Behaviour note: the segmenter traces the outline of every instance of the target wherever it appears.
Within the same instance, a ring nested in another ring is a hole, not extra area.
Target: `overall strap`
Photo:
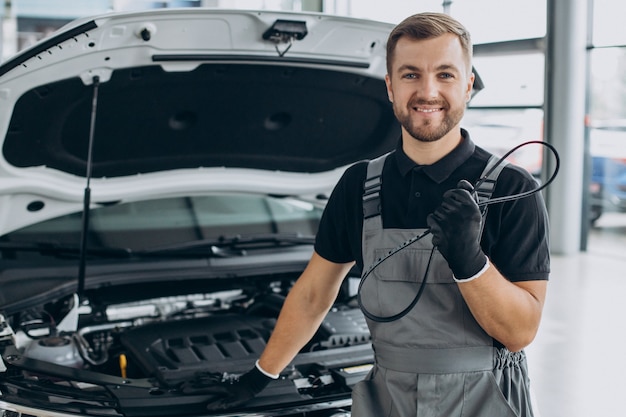
[[[382,183],[382,171],[386,158],[392,153],[390,152],[368,162],[366,179],[365,179],[362,199],[363,203],[364,228],[375,227],[382,227],[381,216],[381,207],[380,194]],[[497,183],[497,179],[503,169],[509,162],[503,161],[490,172],[500,158],[492,154],[486,166],[481,174],[480,178],[485,180],[476,188],[477,198],[479,204],[486,202],[490,199]],[[487,206],[481,206],[482,217],[486,216]]]
[[[382,227],[381,216],[381,205],[380,194],[382,183],[382,170],[387,156],[392,153],[390,152],[368,162],[366,178],[364,182],[363,195],[362,197],[363,203],[364,229],[368,229],[378,227]]]
[[[477,194],[477,199],[479,204],[484,203],[490,199],[497,183],[497,179],[504,167],[509,164],[507,161],[503,161],[490,172],[489,171],[493,168],[500,158],[492,154],[480,177],[480,179],[486,178],[475,190]],[[484,218],[487,212],[487,205],[481,206],[481,212]]]

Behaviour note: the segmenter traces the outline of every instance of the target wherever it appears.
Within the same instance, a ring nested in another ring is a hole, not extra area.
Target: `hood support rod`
[[[80,255],[78,277],[78,287],[77,292],[79,303],[82,298],[85,285],[86,256],[87,248],[87,239],[89,228],[89,219],[91,196],[90,182],[92,174],[92,156],[95,131],[95,127],[98,99],[98,93],[100,81],[98,76],[93,76],[93,93],[89,133],[88,150],[86,164],[86,186],[84,191],[82,221],[81,238]]]

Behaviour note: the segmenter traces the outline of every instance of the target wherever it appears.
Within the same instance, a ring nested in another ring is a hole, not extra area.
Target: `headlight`
[[[0,401],[0,417],[77,417],[74,415],[51,412],[36,409],[28,407],[18,406],[4,402]]]
[[[0,417],[38,417],[31,414],[26,414],[16,411],[1,409],[0,410]]]

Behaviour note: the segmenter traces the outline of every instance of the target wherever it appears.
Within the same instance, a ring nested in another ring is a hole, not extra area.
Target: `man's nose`
[[[418,96],[425,98],[435,98],[439,96],[438,84],[434,77],[421,77],[418,86]]]

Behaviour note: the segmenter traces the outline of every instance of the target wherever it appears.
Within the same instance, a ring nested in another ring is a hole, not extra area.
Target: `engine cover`
[[[125,332],[121,337],[121,343],[128,353],[129,357],[128,361],[129,365],[136,364],[144,374],[156,377],[166,384],[188,378],[199,370],[213,372],[236,371],[232,364],[242,360],[248,366],[248,361],[256,360],[263,350],[275,323],[274,319],[229,314],[195,319],[151,324]]]
[[[136,365],[141,373],[159,379],[163,384],[171,385],[190,378],[198,371],[238,373],[248,370],[260,356],[274,327],[276,320],[272,318],[235,314],[224,314],[207,317],[150,324],[127,331],[121,335],[120,342],[127,353],[129,366]],[[325,350],[369,343],[371,339],[364,317],[359,309],[349,308],[333,308],[325,318],[313,341],[313,348]]]

